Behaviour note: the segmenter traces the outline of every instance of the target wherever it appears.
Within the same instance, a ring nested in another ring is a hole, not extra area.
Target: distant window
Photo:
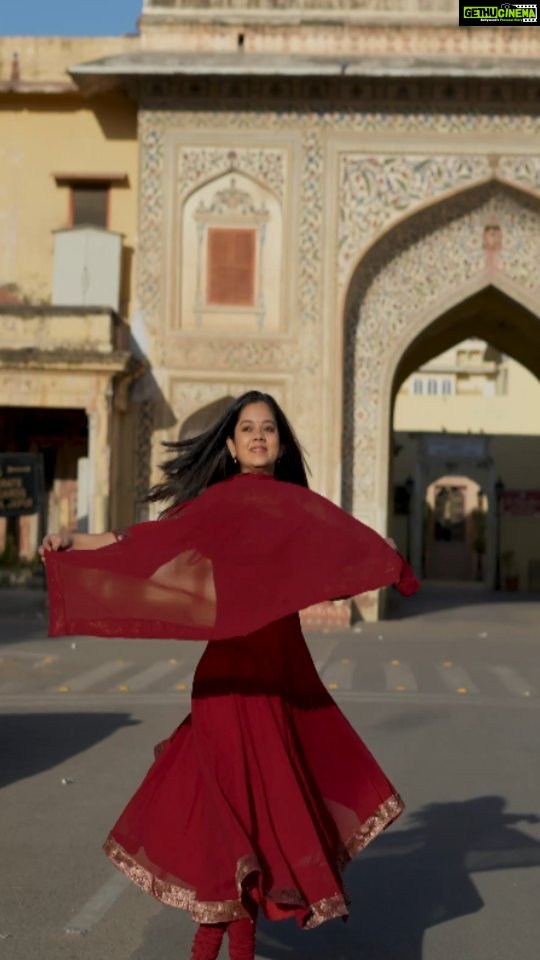
[[[220,228],[209,228],[208,235],[207,301],[209,305],[232,306],[255,306],[255,276],[256,230],[251,228],[232,229]]]
[[[109,185],[102,183],[78,183],[71,186],[71,226],[93,226],[108,228]]]
[[[428,386],[428,394],[433,395],[438,394],[438,383],[436,379],[429,378],[427,386]]]
[[[422,379],[418,378],[414,380],[413,385],[413,390],[414,394],[418,395],[422,395],[423,393],[423,383]]]
[[[451,395],[453,391],[452,390],[452,380],[448,379],[442,379],[442,395]]]

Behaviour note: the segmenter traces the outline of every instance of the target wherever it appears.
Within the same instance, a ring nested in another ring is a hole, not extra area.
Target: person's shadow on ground
[[[467,801],[430,804],[408,815],[409,829],[392,829],[381,836],[348,867],[344,879],[352,902],[350,919],[347,924],[334,920],[312,931],[301,931],[294,921],[275,923],[260,919],[257,933],[257,957],[267,960],[422,960],[425,931],[441,923],[480,911],[484,904],[469,874],[484,871],[540,866],[540,843],[519,830],[519,823],[540,823],[537,813],[515,814],[505,812],[505,800],[499,796],[486,796]],[[188,960],[189,946],[179,953],[180,935],[187,945],[196,929],[187,914],[171,908],[164,908],[147,926],[140,956],[148,960]],[[225,943],[219,957],[228,955]]]
[[[538,814],[505,814],[505,800],[499,796],[487,796],[468,801],[431,804],[409,815],[410,828],[386,833],[349,866],[344,879],[352,901],[350,919],[347,924],[327,923],[313,932],[300,931],[291,923],[278,924],[261,921],[259,925],[257,955],[268,960],[290,960],[294,957],[312,960],[422,960],[425,930],[444,922],[482,910],[483,902],[470,875],[474,872],[540,865],[540,843],[518,830],[519,822],[540,823]]]

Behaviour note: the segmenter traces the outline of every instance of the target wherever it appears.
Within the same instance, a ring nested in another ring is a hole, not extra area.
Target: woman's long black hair
[[[214,425],[198,436],[176,442],[167,442],[163,445],[175,454],[161,466],[165,478],[150,489],[147,499],[154,502],[169,501],[169,508],[199,495],[205,489],[240,472],[240,467],[233,459],[226,445],[227,438],[232,438],[241,412],[248,404],[263,402],[269,406],[276,421],[282,451],[274,470],[274,478],[307,487],[308,483],[305,458],[295,433],[282,410],[272,396],[254,389],[237,398]]]

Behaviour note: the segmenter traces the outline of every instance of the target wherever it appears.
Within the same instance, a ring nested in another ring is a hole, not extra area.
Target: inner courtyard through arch
[[[465,585],[475,583],[487,590],[528,593],[539,592],[540,552],[538,548],[540,525],[540,443],[537,414],[540,404],[540,384],[534,373],[515,358],[524,356],[522,345],[527,336],[527,320],[520,308],[490,289],[441,318],[412,344],[398,371],[393,416],[389,530],[424,579]],[[465,330],[471,331],[465,339],[459,339]]]

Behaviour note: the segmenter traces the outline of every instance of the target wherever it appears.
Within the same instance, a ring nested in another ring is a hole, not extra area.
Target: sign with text
[[[460,0],[459,13],[459,26],[499,25],[504,26],[529,26],[538,24],[538,4],[512,3],[507,2],[491,4],[467,3]]]
[[[425,437],[423,448],[424,455],[430,459],[459,461],[469,459],[477,460],[486,458],[489,452],[488,439],[485,435],[456,435],[442,433]]]
[[[43,472],[43,463],[41,454],[19,453],[0,453],[0,517],[17,517],[39,513],[42,509],[44,493]]]
[[[502,512],[506,515],[517,517],[529,517],[540,516],[540,490],[536,489],[507,489],[503,491],[501,502]]]

